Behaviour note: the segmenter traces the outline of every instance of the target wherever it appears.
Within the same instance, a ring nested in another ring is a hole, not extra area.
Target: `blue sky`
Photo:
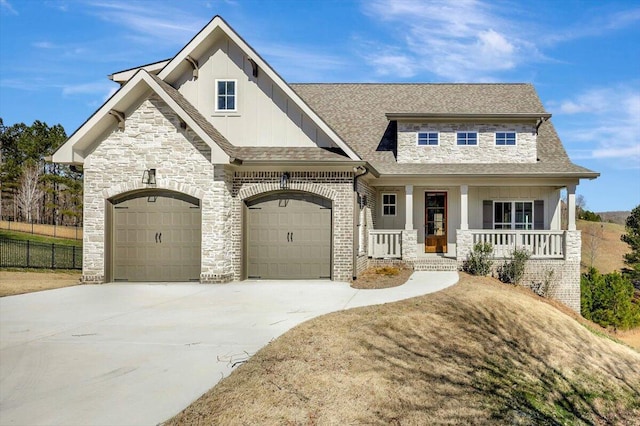
[[[606,1],[541,0],[537,1],[424,0],[314,1],[210,0],[206,1],[66,0],[0,0],[0,115],[7,125],[38,120],[53,124],[60,123],[71,135],[118,87],[105,77],[110,73],[174,56],[215,14],[219,14],[289,82],[533,82],[573,162],[602,173],[599,179],[580,183],[578,193],[584,196],[587,208],[594,211],[629,210],[640,203],[640,0]]]

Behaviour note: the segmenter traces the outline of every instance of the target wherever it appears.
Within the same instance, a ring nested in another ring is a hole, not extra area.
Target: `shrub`
[[[463,270],[468,273],[474,275],[486,276],[490,273],[493,263],[491,259],[493,248],[492,244],[487,242],[483,243],[479,242],[474,245],[471,254],[470,252],[468,258],[464,263]]]
[[[542,297],[548,297],[553,286],[553,278],[556,272],[552,269],[545,270],[544,280],[541,282],[532,282],[531,289],[537,294]]]
[[[498,276],[499,280],[505,283],[519,284],[524,275],[526,263],[530,257],[530,253],[525,249],[519,249],[517,248],[513,250],[511,258],[503,263],[498,269]]]
[[[616,272],[602,275],[594,268],[581,276],[581,310],[583,316],[603,326],[625,329],[640,325],[640,307],[633,302],[634,289],[629,279]]]

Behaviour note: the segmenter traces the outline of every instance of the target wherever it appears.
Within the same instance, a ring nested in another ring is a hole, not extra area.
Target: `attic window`
[[[420,145],[437,145],[439,144],[438,133],[436,132],[421,132],[417,133],[417,144]]]
[[[216,111],[237,111],[237,80],[216,80]]]
[[[496,132],[495,135],[495,144],[498,145],[502,145],[504,146],[509,145],[513,146],[516,145],[516,132]]]
[[[457,132],[457,145],[477,145],[478,140],[478,136],[477,132]]]

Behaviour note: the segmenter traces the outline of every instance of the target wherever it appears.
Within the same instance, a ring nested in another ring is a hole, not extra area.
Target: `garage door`
[[[248,277],[268,279],[307,279],[330,278],[331,272],[331,202],[316,196],[298,193],[280,193],[248,202],[247,229]]]
[[[145,196],[122,201],[114,205],[114,243],[113,268],[115,281],[199,281],[200,271],[201,211],[197,200],[178,196],[157,195]]]

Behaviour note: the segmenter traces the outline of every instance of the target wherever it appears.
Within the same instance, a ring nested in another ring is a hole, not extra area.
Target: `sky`
[[[534,84],[572,161],[602,174],[598,179],[581,181],[577,190],[591,211],[630,210],[640,204],[640,0],[601,1],[553,0],[519,1],[449,0],[173,0],[0,0],[0,113],[5,125],[39,120],[51,125],[61,123],[69,136],[119,87],[106,77],[114,72],[173,57],[215,14],[222,17],[288,82],[525,82]]]

